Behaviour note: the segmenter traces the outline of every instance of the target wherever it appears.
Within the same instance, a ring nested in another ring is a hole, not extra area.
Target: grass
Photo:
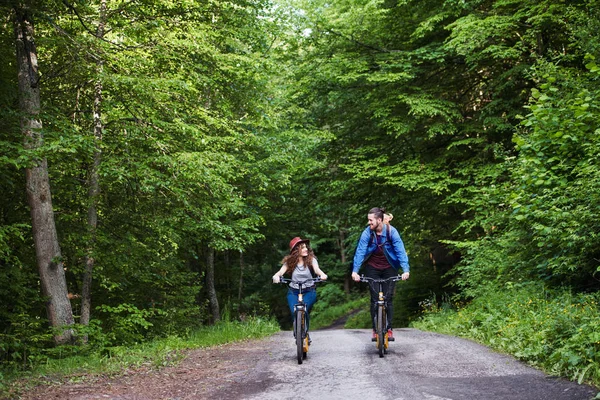
[[[541,283],[500,288],[491,288],[466,306],[453,308],[447,307],[440,308],[433,302],[420,320],[413,322],[412,326],[419,329],[439,332],[473,339],[494,349],[511,355],[550,374],[567,378],[581,383],[585,382],[600,387],[600,313],[599,307],[600,294],[574,294],[567,290],[547,290]]]
[[[310,329],[314,330],[327,327],[332,325],[337,321],[344,317],[352,315],[357,310],[361,310],[366,309],[368,313],[369,297],[363,297],[352,301],[347,301],[337,305],[330,305],[317,302],[311,313]],[[346,328],[355,328],[355,326],[346,326]],[[350,317],[348,321],[353,320],[354,317]],[[368,321],[371,318],[367,318]]]
[[[252,318],[244,322],[222,322],[213,326],[205,327],[185,337],[168,337],[141,344],[125,347],[114,347],[103,353],[70,356],[58,359],[47,359],[33,366],[31,370],[23,372],[5,371],[0,371],[0,398],[6,398],[13,397],[27,388],[41,383],[66,380],[75,381],[89,375],[117,375],[127,370],[144,366],[158,368],[175,364],[183,358],[184,350],[209,347],[232,342],[264,337],[279,331],[279,326],[276,321],[270,319]]]

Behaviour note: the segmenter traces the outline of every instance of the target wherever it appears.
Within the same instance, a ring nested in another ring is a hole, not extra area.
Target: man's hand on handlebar
[[[357,273],[353,272],[352,275],[352,279],[357,282],[361,281],[361,276]],[[409,279],[410,274],[408,273],[410,272],[405,272],[401,275],[397,275],[403,280],[405,280]]]

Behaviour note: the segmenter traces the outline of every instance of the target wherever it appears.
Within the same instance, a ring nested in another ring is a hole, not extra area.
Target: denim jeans
[[[303,289],[303,298],[306,309],[305,315],[307,331],[309,327],[309,313],[316,301],[316,289],[314,287],[307,289]],[[298,303],[298,290],[296,289],[288,288],[287,299],[293,322],[294,320],[294,305]]]
[[[386,297],[387,330],[392,329],[393,309],[393,295],[396,282],[392,281],[393,282],[387,282],[383,284],[383,292]],[[369,265],[367,265],[365,269],[365,276],[375,279],[386,279],[397,275],[399,273],[392,267],[382,270],[376,269]],[[371,319],[373,323],[373,330],[377,329],[375,319],[377,315],[377,309],[378,293],[379,284],[371,283],[369,284],[371,299]]]

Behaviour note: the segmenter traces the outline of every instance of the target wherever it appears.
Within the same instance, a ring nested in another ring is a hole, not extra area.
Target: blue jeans
[[[307,331],[309,327],[309,313],[316,301],[316,291],[315,287],[307,289],[303,289],[303,298],[306,309],[305,315]],[[298,295],[299,291],[296,289],[288,288],[287,299],[293,322],[294,320],[294,305],[298,303]]]

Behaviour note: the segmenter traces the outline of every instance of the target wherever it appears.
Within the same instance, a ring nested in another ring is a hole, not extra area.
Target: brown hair
[[[375,207],[370,210],[369,210],[368,214],[372,214],[375,215],[375,218],[381,219],[383,220],[386,209],[382,207]]]
[[[285,264],[287,267],[286,273],[291,275],[297,266],[302,257],[303,265],[309,267],[312,272],[313,268],[312,262],[315,257],[312,249],[307,242],[306,245],[308,250],[308,254],[305,258],[300,256],[301,245],[296,245],[289,255],[286,255],[281,262],[281,264]]]

